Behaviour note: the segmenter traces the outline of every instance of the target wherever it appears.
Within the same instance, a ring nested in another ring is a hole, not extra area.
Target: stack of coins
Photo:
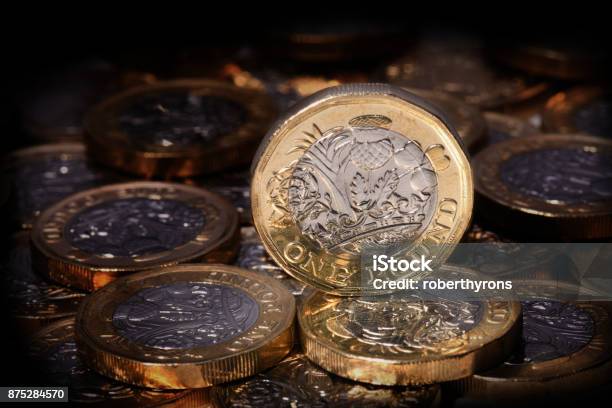
[[[612,310],[607,303],[560,299],[559,293],[600,296],[600,290],[580,286],[579,268],[557,271],[558,250],[522,244],[526,242],[610,241],[612,234],[612,154],[608,88],[592,83],[602,56],[568,52],[555,58],[567,61],[556,67],[546,52],[517,43],[492,53],[481,41],[407,38],[400,24],[346,24],[283,27],[272,33],[272,45],[258,49],[246,48],[206,62],[205,77],[164,79],[100,62],[85,64],[61,79],[72,84],[61,91],[35,82],[17,106],[29,145],[11,152],[5,160],[0,201],[7,214],[9,255],[2,261],[5,305],[45,386],[67,386],[70,402],[121,406],[250,407],[261,406],[324,407],[331,406],[422,407],[533,403],[552,397],[572,398],[608,384],[612,373]],[[422,290],[405,293],[375,290],[373,280],[415,279],[477,280],[481,275],[501,279],[522,278],[513,292],[491,291],[477,298],[459,289],[450,297]],[[412,271],[404,275],[371,270],[371,256],[382,252],[406,258],[430,257],[434,271]],[[463,244],[477,246],[470,268],[453,264]],[[171,72],[204,73],[185,58]],[[587,80],[579,86],[564,81],[570,79]]]

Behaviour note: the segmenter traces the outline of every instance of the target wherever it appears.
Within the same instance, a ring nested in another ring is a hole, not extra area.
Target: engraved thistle
[[[303,156],[289,168],[279,171],[268,185],[269,195],[275,208],[299,225],[301,232],[327,250],[350,245],[357,251],[364,245],[383,245],[403,241],[411,241],[425,229],[431,219],[436,196],[437,178],[429,159],[417,143],[389,129],[392,120],[382,115],[365,115],[350,119],[348,127],[338,127],[322,132],[314,125],[315,133],[307,133],[301,144],[291,151],[304,151]]]

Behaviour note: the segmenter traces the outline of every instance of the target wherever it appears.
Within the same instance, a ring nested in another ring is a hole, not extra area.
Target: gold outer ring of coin
[[[576,113],[584,106],[606,96],[606,91],[600,87],[590,86],[579,86],[558,93],[552,96],[546,103],[542,117],[544,130],[553,133],[585,133],[577,128],[574,122]],[[596,136],[608,137],[609,135],[602,134]]]
[[[569,394],[594,388],[598,385],[606,383],[612,374],[612,302],[575,301],[570,303],[591,314],[594,324],[594,332],[592,338],[583,348],[569,355],[546,361],[522,364],[505,364],[451,384],[454,390],[463,396],[483,400],[519,400],[527,398],[547,397],[551,395]],[[534,280],[515,282],[520,285],[533,285],[541,294],[543,288],[550,287],[552,297],[561,290],[566,290],[570,293],[593,294],[597,296],[599,293],[580,286],[554,281]],[[517,294],[522,290],[518,287]]]
[[[474,107],[451,95],[441,92],[410,88],[405,88],[406,90],[415,94],[428,101],[445,114],[447,118],[457,131],[466,146],[470,152],[476,151],[482,144],[486,135],[486,123],[481,113]]]
[[[33,229],[31,238],[33,263],[37,271],[62,284],[88,291],[93,291],[126,274],[153,268],[200,260],[211,262],[229,262],[236,256],[239,240],[238,215],[236,211],[225,199],[204,189],[180,184],[160,182],[131,182],[104,186],[74,194],[45,210],[38,219]],[[135,257],[129,256],[106,257],[101,254],[94,254],[83,251],[71,244],[64,236],[64,228],[73,216],[77,215],[83,210],[104,202],[135,197],[157,200],[168,199],[177,200],[202,211],[205,221],[203,228],[193,239],[178,247],[157,253],[140,255]]]
[[[85,141],[90,155],[98,161],[109,166],[147,177],[187,177],[219,171],[229,167],[249,163],[260,139],[266,132],[275,115],[274,103],[264,92],[236,87],[224,82],[209,80],[184,79],[156,83],[133,88],[107,99],[92,109],[87,115],[85,121]],[[245,108],[248,113],[246,121],[236,130],[213,141],[178,149],[150,148],[145,149],[130,142],[130,136],[118,129],[117,118],[122,108],[144,96],[178,91],[199,95],[220,97],[236,102]]]
[[[20,162],[38,162],[50,157],[59,157],[65,160],[69,160],[73,158],[77,158],[86,159],[86,150],[85,145],[79,142],[67,142],[63,143],[55,143],[38,145],[21,149],[13,152],[7,156],[6,164],[3,166],[5,172],[10,172],[12,168],[18,167]],[[28,217],[24,217],[18,221],[22,229],[31,229],[36,217],[40,214],[38,212]]]
[[[102,387],[111,385],[114,380],[108,379],[105,384],[99,386],[95,383],[83,384],[79,381],[77,384],[85,387],[86,394],[95,396],[97,392],[108,394],[108,398],[98,401],[85,401],[90,405],[96,405],[113,406],[113,395],[119,396],[120,406],[132,405],[137,406],[157,406],[172,402],[174,406],[197,407],[209,401],[211,397],[200,391],[164,391],[139,388],[115,383],[114,387],[105,389]],[[59,353],[58,348],[63,344],[75,341],[75,317],[62,319],[50,324],[34,334],[29,340],[28,348],[31,358],[39,364],[44,366],[47,353]],[[69,397],[72,403],[85,403],[79,400],[74,394],[74,390],[69,390]],[[70,375],[72,372],[63,372],[64,375]]]
[[[289,353],[293,345],[294,335],[295,301],[292,295],[275,279],[231,266],[216,264],[210,265],[186,264],[133,274],[114,282],[89,296],[82,305],[77,316],[76,327],[76,340],[84,359],[101,374],[134,385],[164,389],[202,388],[252,375],[276,364]],[[120,335],[112,322],[116,307],[142,290],[180,282],[204,283],[229,286],[244,292],[259,304],[259,313],[255,322],[245,331],[230,339],[213,345],[184,349],[166,349],[143,346]]]
[[[572,147],[591,150],[612,149],[612,141],[592,136],[567,134],[563,135],[543,134],[527,138],[509,140],[489,146],[476,155],[472,161],[475,178],[475,190],[483,213],[490,214],[491,221],[510,228],[514,225],[529,225],[533,231],[540,231],[555,237],[565,239],[596,239],[609,237],[612,233],[612,213],[610,201],[605,201],[567,205],[556,204],[522,194],[512,190],[499,178],[499,170],[502,163],[515,155],[540,149]]]
[[[437,109],[426,101],[402,89],[383,84],[350,84],[321,91],[301,101],[274,125],[260,146],[252,167],[251,202],[254,224],[267,251],[279,266],[296,279],[329,293],[346,296],[362,294],[373,288],[362,283],[360,253],[346,251],[346,245],[355,246],[343,236],[331,236],[337,243],[325,248],[306,235],[291,213],[289,205],[289,186],[295,165],[309,150],[323,148],[327,136],[346,131],[353,133],[353,127],[372,126],[375,131],[385,131],[388,137],[400,137],[407,142],[414,141],[421,155],[430,162],[437,179],[437,201],[431,204],[431,222],[423,227],[424,231],[412,243],[402,242],[402,251],[417,253],[421,250],[430,252],[435,261],[441,263],[446,259],[469,225],[473,201],[472,173],[461,139]],[[348,185],[343,172],[336,172],[333,177]]]
[[[446,339],[428,347],[413,347],[409,353],[376,342],[376,333],[366,341],[360,340],[338,322],[339,313],[337,308],[340,303],[354,301],[359,298],[343,298],[316,292],[300,305],[298,315],[301,342],[306,356],[314,362],[334,374],[357,381],[380,385],[422,385],[455,380],[467,377],[478,371],[496,366],[505,360],[512,352],[520,340],[521,324],[521,307],[519,302],[509,300],[510,296],[482,301],[483,315],[479,322],[463,334]],[[447,265],[438,270],[448,279],[478,276],[467,269]],[[377,297],[366,297],[364,301],[372,307],[377,301]],[[389,306],[384,298],[378,303],[385,307]],[[373,317],[378,313],[371,310]]]
[[[25,296],[31,293],[32,298],[22,299],[23,293],[12,291],[9,295],[9,300],[12,304],[11,310],[11,315],[15,320],[19,327],[28,333],[33,333],[53,322],[63,318],[76,315],[79,305],[86,293],[77,291],[51,283],[41,277],[40,279],[44,285],[43,289],[35,283],[26,279],[22,280],[24,288],[19,288],[28,292]],[[22,231],[13,235],[11,247],[17,250],[30,251],[30,231]],[[21,278],[18,276],[4,276],[5,279]],[[16,297],[13,304],[11,297]],[[21,254],[17,256],[24,257]]]

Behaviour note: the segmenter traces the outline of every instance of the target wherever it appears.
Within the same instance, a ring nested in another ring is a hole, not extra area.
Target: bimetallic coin
[[[86,293],[70,289],[50,282],[37,275],[33,269],[30,247],[30,232],[19,232],[13,236],[6,262],[1,266],[4,291],[8,302],[12,308],[10,314],[22,328],[29,332],[36,331],[52,321],[62,318],[75,315],[79,305]]]
[[[387,66],[384,73],[385,81],[397,86],[430,90],[452,94],[465,102],[483,109],[494,109],[506,105],[523,101],[533,97],[546,90],[549,85],[540,80],[533,80],[514,72],[505,72],[493,67],[487,62],[482,49],[478,48],[451,48],[444,50],[430,49],[426,46],[410,55],[403,57]]]
[[[612,141],[585,135],[537,135],[529,138],[513,139],[490,146],[478,154],[472,162],[476,178],[475,187],[479,197],[483,215],[491,223],[510,230],[526,225],[528,236],[550,236],[559,239],[595,239],[609,237],[612,233]]]
[[[240,250],[235,264],[242,268],[251,270],[274,278],[278,280],[296,297],[300,297],[310,292],[308,285],[290,276],[270,257],[262,243],[254,227],[241,227],[241,239]]]
[[[4,168],[12,187],[9,203],[19,228],[30,229],[34,221],[42,211],[66,197],[74,193],[101,185],[119,181],[118,176],[100,168],[87,161],[84,144],[76,143],[61,143],[35,146],[16,151],[9,155]]]
[[[254,223],[265,247],[276,263],[295,278],[325,291],[341,295],[353,295],[372,289],[371,278],[361,272],[361,257],[366,251],[387,248],[393,244],[401,256],[409,257],[422,250],[431,254],[435,263],[444,261],[469,224],[472,207],[472,184],[470,167],[459,138],[439,112],[422,99],[401,89],[379,84],[354,84],[329,89],[313,95],[295,106],[267,135],[254,162],[251,198]]]
[[[85,290],[92,291],[127,273],[196,260],[227,262],[233,259],[237,250],[238,218],[236,211],[223,198],[200,188],[178,184],[154,182],[133,182],[105,186],[72,195],[51,207],[40,216],[32,232],[33,253],[36,269],[57,282]]]
[[[275,110],[271,101],[264,93],[235,87],[229,84],[206,80],[175,80],[134,88],[104,101],[89,112],[85,121],[87,150],[95,159],[107,165],[144,176],[185,177],[214,172],[233,166],[250,163],[254,147],[265,133],[275,114]]]
[[[430,297],[425,298],[413,293],[394,293],[382,296],[362,297],[338,297],[318,292],[307,299],[300,307],[298,313],[301,342],[307,357],[315,363],[337,375],[358,381],[382,385],[409,385],[428,384],[464,378],[484,369],[494,367],[510,355],[520,338],[520,305],[507,295],[492,296],[488,299],[468,301],[459,297],[451,299]],[[444,276],[450,279],[467,277],[460,268],[443,267]]]
[[[557,300],[560,292],[575,293],[583,292],[586,288],[552,281],[517,281],[516,292],[522,299],[523,330],[521,347],[501,365],[458,382],[454,386],[461,395],[482,400],[505,401],[506,402],[538,398],[548,398],[582,392],[607,382],[612,374],[612,308],[608,302],[564,302]],[[551,296],[546,296],[548,285]],[[530,296],[531,292],[538,295]]]
[[[293,343],[293,328],[295,312],[295,302],[292,295],[274,279],[231,266],[187,264],[139,273],[111,283],[88,297],[77,315],[76,338],[79,348],[90,365],[104,375],[132,384],[148,387],[177,389],[205,387],[249,376],[276,364],[289,353]]]
[[[416,89],[406,89],[412,92],[428,101],[439,109],[446,117],[450,123],[454,127],[466,146],[470,151],[474,151],[478,149],[485,138],[486,134],[486,123],[483,117],[477,109],[448,94],[438,92]]]
[[[511,138],[524,137],[528,137],[537,134],[538,130],[526,121],[519,118],[508,115],[492,112],[485,112],[484,117],[487,129],[487,135],[486,142],[488,146]]]
[[[409,408],[414,407],[431,407],[439,405],[441,392],[439,385],[404,387],[387,387],[356,383],[336,376],[311,363],[301,352],[294,352],[275,367],[246,380],[212,389],[213,399],[220,407],[272,407],[300,408],[311,407],[315,408],[333,407],[337,408],[363,406],[372,408],[381,407]]]
[[[560,92],[550,98],[546,105],[543,116],[543,125],[546,131],[557,133],[583,133],[612,139],[612,93],[603,88],[583,86],[574,88],[564,92]]]
[[[42,376],[48,385],[63,386],[68,387],[68,396],[71,404],[81,404],[120,407],[141,406],[152,407],[178,400],[189,395],[191,391],[167,391],[139,388],[112,380],[98,374],[87,366],[78,352],[74,337],[75,327],[73,318],[66,318],[52,324],[35,334],[28,345],[29,356],[38,366]],[[200,393],[196,391],[192,398]]]

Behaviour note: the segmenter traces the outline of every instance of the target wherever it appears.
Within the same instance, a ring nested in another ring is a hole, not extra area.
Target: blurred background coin
[[[186,264],[139,273],[111,283],[88,297],[79,312],[76,324],[76,341],[84,359],[96,370],[105,375],[134,385],[168,389],[198,388],[251,376],[280,362],[289,352],[293,344],[293,327],[295,315],[295,302],[292,295],[275,279],[231,266]]]
[[[552,237],[556,240],[593,239],[609,237],[612,233],[612,141],[605,139],[583,135],[538,135],[528,138],[512,139],[490,146],[478,154],[472,162],[476,181],[475,186],[478,197],[479,210],[489,223],[511,230],[519,228],[531,236]]]
[[[219,262],[230,262],[236,254],[238,239],[238,217],[234,208],[222,198],[203,189],[179,184],[156,182],[134,182],[104,186],[73,195],[51,207],[41,215],[34,228],[32,238],[35,267],[41,273],[62,284],[88,291],[96,290],[118,277],[133,272],[190,261],[210,259]]]
[[[612,138],[612,94],[605,88],[594,86],[581,86],[557,93],[548,100],[543,116],[543,125],[545,130],[554,133],[583,133],[608,138]]]
[[[275,116],[275,109],[272,102],[265,93],[249,89],[242,89],[226,83],[209,80],[173,80],[135,88],[109,98],[95,107],[88,113],[85,124],[88,153],[98,161],[109,166],[146,177],[185,177],[215,172],[250,162],[255,148]]]

